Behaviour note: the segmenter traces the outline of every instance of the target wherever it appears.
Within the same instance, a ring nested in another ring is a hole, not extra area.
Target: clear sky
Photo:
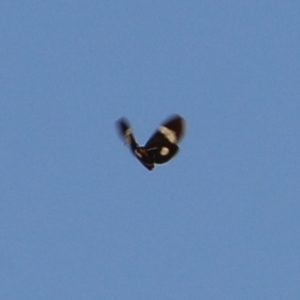
[[[300,11],[300,2],[290,0],[254,1],[134,1],[20,1],[2,0],[0,7],[0,129],[0,300],[62,299],[177,299],[300,299]],[[150,172],[135,159],[116,133],[115,121],[123,115],[130,120],[138,142],[143,145],[161,122],[172,113],[182,114],[187,124],[187,132],[180,146],[180,153],[170,162]]]

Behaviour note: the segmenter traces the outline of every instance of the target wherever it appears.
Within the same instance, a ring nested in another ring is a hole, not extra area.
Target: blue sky
[[[296,1],[256,1],[24,1],[2,1],[0,12],[0,125],[1,131],[0,156],[0,298],[8,300],[43,299],[291,299],[300,298],[300,140],[300,59],[300,4]],[[114,122],[123,115],[129,119],[139,144],[144,144],[162,120],[174,113],[182,114],[187,124],[187,133],[174,160],[149,172],[133,157],[117,135]]]

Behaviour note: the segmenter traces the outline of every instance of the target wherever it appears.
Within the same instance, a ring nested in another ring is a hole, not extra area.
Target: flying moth
[[[136,158],[149,170],[153,170],[156,164],[164,164],[170,160],[178,153],[179,149],[178,145],[177,145],[182,138],[184,134],[185,128],[185,121],[181,116],[177,115],[173,115],[162,123],[149,139],[143,147],[139,146],[134,137],[130,124],[126,118],[121,118],[116,122],[117,128],[121,136],[124,140],[126,144],[130,147],[131,151]]]

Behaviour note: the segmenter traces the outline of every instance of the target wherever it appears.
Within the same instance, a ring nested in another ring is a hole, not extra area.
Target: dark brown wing
[[[174,115],[165,120],[157,130],[150,138],[147,142],[145,146],[146,148],[159,147],[168,142],[172,144],[177,144],[182,138],[184,134],[185,128],[185,122],[183,118],[178,115]]]
[[[167,162],[171,159],[178,153],[179,149],[179,147],[175,144],[169,143],[167,143],[160,147],[150,148],[145,148],[146,151],[148,156],[150,157],[153,162],[154,163],[158,164],[162,164]]]
[[[121,118],[116,122],[116,126],[119,133],[121,137],[127,145],[129,145],[132,151],[134,151],[138,145],[137,145],[129,123],[127,119],[123,118]]]

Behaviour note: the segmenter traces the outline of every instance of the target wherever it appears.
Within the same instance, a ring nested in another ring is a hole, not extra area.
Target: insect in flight
[[[179,150],[177,143],[182,139],[185,129],[185,121],[181,116],[177,115],[173,115],[164,121],[161,125],[154,133],[147,142],[144,147],[140,147],[137,143],[135,139],[129,123],[127,119],[123,118],[119,119],[116,123],[118,130],[125,142],[130,148],[134,156],[149,170],[153,170],[156,163],[157,164],[162,164],[167,162],[175,156]]]

